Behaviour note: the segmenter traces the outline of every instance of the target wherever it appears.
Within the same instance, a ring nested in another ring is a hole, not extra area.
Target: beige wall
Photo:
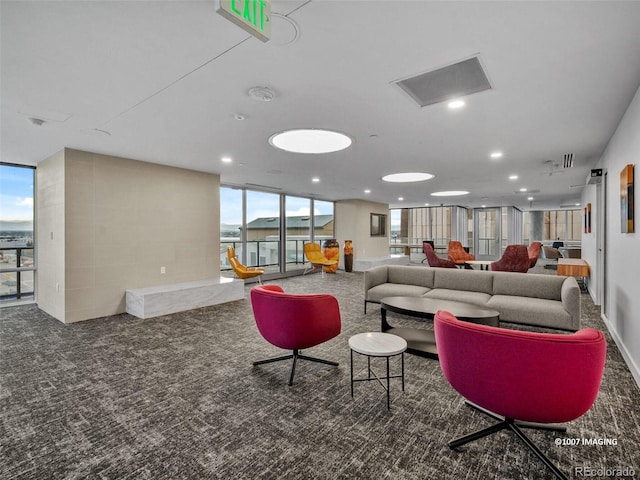
[[[377,203],[360,200],[344,200],[335,202],[335,237],[342,247],[347,239],[353,241],[354,253],[354,259],[360,259],[377,257],[389,255],[389,239],[390,225],[389,208],[388,204]],[[387,215],[387,237],[370,237],[370,217],[371,213]],[[343,253],[340,257],[340,268],[343,268]]]
[[[64,295],[62,315],[40,307],[66,323],[125,312],[125,289],[219,277],[219,176],[215,175],[69,149],[65,149],[63,161],[64,179],[64,272],[57,267],[54,277],[61,277],[60,290]],[[52,294],[50,284],[45,290],[39,282],[38,301]],[[49,277],[53,274],[39,262],[38,276]],[[44,243],[38,243],[40,254],[48,255],[46,237],[40,236]],[[47,176],[47,167],[41,173],[41,165],[37,166],[39,175]]]
[[[64,295],[65,289],[65,277],[64,273],[65,265],[65,211],[64,183],[65,174],[64,151],[59,153],[39,163],[36,173],[36,216],[35,229],[38,269],[35,275],[37,301],[40,308],[56,318],[63,320],[65,309]]]

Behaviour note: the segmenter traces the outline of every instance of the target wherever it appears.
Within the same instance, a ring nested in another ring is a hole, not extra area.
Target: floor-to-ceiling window
[[[35,248],[34,239],[34,168],[4,164],[0,164],[0,303],[5,304],[23,301],[32,301],[34,297]]]
[[[335,238],[334,225],[334,206],[333,202],[330,202],[318,200],[313,200],[314,218],[314,229],[313,236],[315,241],[320,242],[329,239]]]
[[[263,267],[268,271],[276,272],[280,270],[280,195],[266,192],[246,190],[246,260],[247,266],[258,266]]]
[[[557,210],[544,212],[544,241],[558,241],[577,243],[581,242],[583,215],[582,209],[574,210]]]
[[[406,246],[416,246],[421,252],[423,240],[430,240],[434,242],[436,251],[446,253],[452,232],[452,207],[446,206],[444,207],[430,207],[395,209],[390,209],[391,225],[391,253],[402,253]]]
[[[311,199],[291,196],[285,196],[285,270],[290,271],[303,268],[305,262],[304,255],[304,243],[311,241],[311,230],[314,219],[311,214]]]
[[[225,275],[234,275],[227,260],[227,248],[232,245],[236,250],[237,257],[246,265],[263,267],[269,273],[303,272],[305,261],[303,248],[306,242],[313,241],[322,244],[323,240],[334,238],[334,203],[307,198],[240,188],[223,186],[220,190],[220,202],[221,236],[220,240],[221,270]]]
[[[500,256],[500,252],[502,237],[501,220],[502,212],[500,207],[492,207],[490,208],[482,208],[474,210],[475,224],[474,222],[475,238],[475,255],[477,260],[495,260]]]
[[[223,187],[220,190],[220,260],[221,269],[231,269],[227,256],[227,251],[228,247],[233,247],[237,256],[242,263],[246,261],[243,257],[243,240],[242,236],[243,230],[243,198],[244,192],[240,189]]]

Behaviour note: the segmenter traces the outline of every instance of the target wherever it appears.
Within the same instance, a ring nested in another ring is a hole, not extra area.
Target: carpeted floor
[[[340,337],[309,350],[308,354],[341,362],[338,368],[301,361],[292,387],[287,387],[288,362],[252,367],[251,362],[282,353],[262,339],[255,326],[246,288],[246,300],[142,321],[126,314],[65,326],[32,305],[0,309],[0,479],[283,479],[552,479],[543,465],[511,433],[503,432],[473,443],[461,451],[450,451],[446,441],[491,424],[486,416],[469,408],[444,379],[437,361],[406,354],[406,392],[392,384],[392,410],[387,412],[384,391],[376,384],[357,383],[354,400],[350,397],[348,338],[355,333],[380,330],[380,313],[374,305],[363,315],[363,274],[342,272],[322,278],[319,274],[274,281],[290,292],[327,292],[338,298],[344,323]],[[533,440],[571,478],[575,467],[600,468],[631,468],[640,476],[640,391],[608,334],[609,346],[605,374],[597,403],[585,416],[569,424],[567,433],[527,430]],[[582,295],[583,324],[605,330],[598,311],[587,294]],[[614,439],[617,445],[555,446],[557,438]],[[395,323],[417,320],[394,317]]]

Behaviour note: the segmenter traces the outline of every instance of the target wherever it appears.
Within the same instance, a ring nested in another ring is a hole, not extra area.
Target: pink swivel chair
[[[526,273],[528,271],[530,263],[527,247],[524,245],[507,245],[501,259],[491,263],[490,268],[493,271],[502,271]]]
[[[263,337],[274,346],[288,350],[292,350],[292,354],[264,360],[253,362],[254,366],[283,360],[292,359],[292,363],[288,385],[292,386],[297,359],[302,359],[338,367],[338,363],[300,354],[300,350],[309,348],[325,342],[339,335],[341,328],[341,320],[338,302],[335,297],[327,294],[286,294],[278,285],[263,285],[251,289],[251,301],[255,319],[258,329]]]
[[[423,242],[423,250],[426,256],[426,258],[430,267],[451,268],[457,268],[456,264],[449,260],[443,259],[437,256],[434,251],[432,246],[428,242]]]
[[[508,428],[560,479],[567,478],[527,437],[516,421],[550,424],[571,421],[581,416],[589,410],[597,397],[603,373],[606,353],[606,341],[602,332],[587,327],[572,334],[552,334],[510,330],[462,321],[445,311],[438,311],[434,318],[434,329],[440,364],[445,376],[454,389],[474,405],[505,419],[494,425],[448,443],[451,449]]]

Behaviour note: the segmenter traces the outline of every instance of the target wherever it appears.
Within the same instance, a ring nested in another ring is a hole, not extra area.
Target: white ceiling
[[[557,208],[580,202],[581,186],[610,139],[640,83],[640,1],[507,2],[349,1],[272,1],[272,41],[264,44],[216,13],[214,1],[1,1],[1,161],[32,166],[65,147],[75,148],[220,174],[223,184],[257,184],[281,189],[285,192],[329,200],[361,198],[401,206],[452,204],[472,206],[515,205],[525,209]],[[450,112],[444,103],[420,108],[391,82],[475,56],[479,55],[494,89],[467,96],[465,109]],[[323,155],[293,154],[274,149],[266,141],[273,133],[295,127],[329,128],[349,133],[355,143],[345,151]],[[414,184],[386,184],[379,179],[385,174],[404,171],[424,171],[436,174],[433,180]],[[246,92],[254,86],[268,86],[278,94],[271,103],[251,100]],[[431,191],[470,190],[468,197],[430,198]],[[572,169],[555,168],[567,152],[575,155]],[[521,186],[535,191],[533,203],[517,191]],[[48,120],[41,127],[29,123],[29,116]],[[488,158],[495,149],[505,153],[499,161]],[[233,164],[221,164],[221,156],[232,156]],[[284,17],[294,21],[300,34],[294,40],[295,28]],[[508,181],[509,174],[519,174],[518,181]]]

